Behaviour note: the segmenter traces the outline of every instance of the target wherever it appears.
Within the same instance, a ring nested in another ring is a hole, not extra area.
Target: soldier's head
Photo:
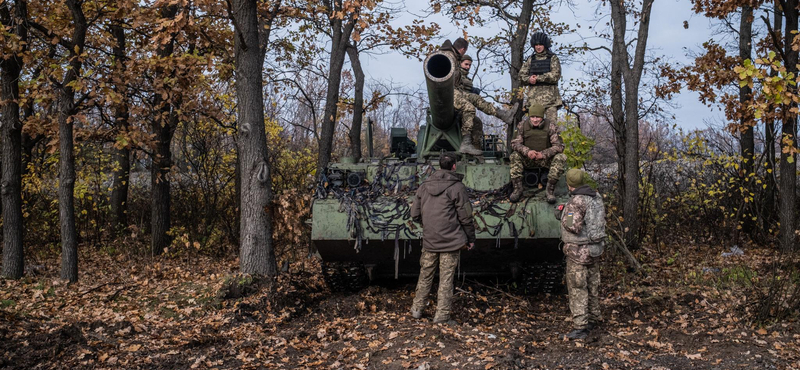
[[[455,48],[461,55],[465,55],[466,52],[468,48],[468,43],[464,38],[460,37],[453,43],[454,50]]]
[[[451,171],[455,170],[457,159],[454,153],[443,153],[439,159],[439,164],[441,169]]]
[[[536,53],[543,53],[545,50],[550,51],[551,43],[550,38],[543,32],[535,32],[531,37],[531,45]]]
[[[468,55],[464,55],[462,58],[461,67],[462,68],[468,71],[471,69],[471,64],[472,66],[473,61],[472,57]]]
[[[533,127],[538,127],[542,124],[544,117],[545,109],[542,105],[532,102],[528,104],[527,112],[530,122]]]
[[[584,171],[576,168],[572,168],[566,172],[566,181],[570,192],[574,190],[574,189],[584,185]]]

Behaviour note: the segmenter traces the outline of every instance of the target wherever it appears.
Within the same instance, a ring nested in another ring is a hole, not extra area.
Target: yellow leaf
[[[125,347],[125,351],[130,352],[134,352],[138,351],[141,347],[142,346],[138,344],[134,344],[132,345],[131,345],[126,348]]]

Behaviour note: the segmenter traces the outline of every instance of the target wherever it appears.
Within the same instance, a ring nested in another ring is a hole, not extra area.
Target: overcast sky
[[[699,50],[701,44],[711,38],[712,22],[703,16],[693,14],[689,0],[656,0],[652,12],[648,49],[655,55],[664,55],[674,62],[687,64],[692,61],[686,54],[692,50]],[[405,58],[400,53],[389,53],[368,58],[364,63],[367,79],[391,80],[398,84],[414,87],[421,86],[423,82],[422,67],[419,61]],[[553,17],[556,21],[565,22],[574,28],[578,24],[582,24],[577,33],[559,37],[558,42],[580,44],[585,40],[591,45],[605,45],[604,40],[592,39],[587,27],[598,22],[598,1],[575,1],[578,5],[572,8],[562,7],[554,12]],[[717,109],[713,110],[699,103],[697,93],[684,91],[673,100],[679,106],[670,112],[675,115],[677,124],[685,129],[704,128],[709,121],[721,122],[724,117]],[[397,20],[397,24],[408,23],[418,15],[423,14],[429,5],[428,0],[410,0],[404,2],[407,11]],[[446,17],[437,16],[425,18],[425,22],[437,22],[442,29],[441,41],[447,38],[456,38],[462,34]],[[510,88],[510,76],[483,76],[481,82],[486,91],[492,88]],[[578,62],[571,65],[563,65],[562,85],[571,78],[583,78]],[[499,29],[492,26],[481,28],[467,28],[468,34],[489,34]],[[599,14],[608,14],[609,10],[606,4]],[[689,22],[689,29],[684,29],[684,21]],[[609,19],[601,18],[600,27]]]

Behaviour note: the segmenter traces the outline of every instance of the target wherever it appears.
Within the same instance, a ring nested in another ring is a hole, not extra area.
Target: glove
[[[475,94],[479,94],[481,93],[481,89],[476,87],[473,87],[471,91],[471,93]]]
[[[564,204],[560,204],[554,208],[554,213],[555,217],[557,220],[561,220],[562,215],[564,207]]]

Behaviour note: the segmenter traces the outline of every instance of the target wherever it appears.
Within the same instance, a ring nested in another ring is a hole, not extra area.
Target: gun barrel
[[[432,125],[441,130],[447,130],[453,125],[455,113],[454,104],[454,87],[457,73],[460,73],[456,65],[456,61],[451,54],[442,51],[438,51],[429,55],[423,63],[429,100],[430,111],[432,119]]]

